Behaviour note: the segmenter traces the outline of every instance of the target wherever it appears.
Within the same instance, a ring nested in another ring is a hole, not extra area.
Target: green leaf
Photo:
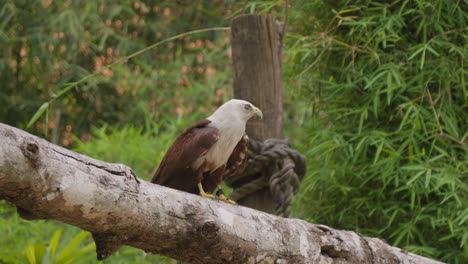
[[[51,239],[49,245],[50,253],[50,257],[51,259],[55,259],[55,254],[56,254],[59,242],[62,232],[62,230],[60,229],[56,231],[55,231],[52,238]]]
[[[87,237],[89,233],[85,231],[82,231],[71,240],[68,244],[59,254],[56,261],[58,263],[64,263],[68,262],[73,255],[73,253],[78,247],[81,242]]]
[[[27,128],[29,128],[41,117],[43,113],[47,111],[49,107],[49,102],[44,102],[46,103],[43,103],[33,116],[29,122],[27,126]]]
[[[25,249],[25,254],[29,264],[36,264],[36,260],[35,249],[33,244],[28,244]]]
[[[26,247],[24,251],[24,252],[29,264],[42,264],[43,262],[43,258],[46,254],[46,248],[44,244],[40,243],[34,243],[36,244],[29,243]]]
[[[374,164],[376,164],[379,158],[383,148],[384,144],[383,142],[381,143],[380,144],[377,149],[373,163]]]
[[[94,252],[96,248],[94,243],[91,243],[87,245],[69,255],[66,262],[68,263],[72,263],[78,258],[81,260],[79,261],[83,261],[83,259],[82,258],[89,253]],[[92,258],[94,258],[93,254],[89,256]]]
[[[423,170],[424,171],[420,171],[413,176],[406,184],[406,185],[410,185],[417,180],[425,173],[427,172]]]
[[[430,181],[432,176],[432,171],[433,170],[429,169],[426,171],[425,184],[425,188],[429,188]]]
[[[412,60],[413,58],[419,54],[424,51],[425,47],[424,49],[424,46],[414,52],[408,59],[408,61]]]
[[[420,64],[420,69],[422,70],[424,66],[425,62],[426,54],[426,48],[424,48],[422,52]]]

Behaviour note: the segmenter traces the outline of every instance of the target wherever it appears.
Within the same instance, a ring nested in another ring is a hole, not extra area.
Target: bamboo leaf
[[[49,107],[49,103],[48,102],[44,102],[46,103],[43,103],[33,116],[29,122],[27,126],[27,128],[30,128],[42,115],[43,114],[47,111]]]
[[[62,230],[60,229],[56,231],[55,231],[52,238],[51,239],[49,243],[50,255],[51,259],[55,259],[55,254],[56,254],[59,242],[62,232]]]
[[[374,164],[376,164],[379,159],[381,153],[384,145],[383,141],[382,143],[380,143],[378,148],[377,149],[373,163]]]
[[[420,62],[420,69],[422,70],[424,67],[426,55],[426,47],[424,47],[424,50],[423,48]]]

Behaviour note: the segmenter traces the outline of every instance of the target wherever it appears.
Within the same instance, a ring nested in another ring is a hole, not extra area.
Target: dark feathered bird
[[[244,167],[247,158],[248,144],[248,137],[245,133],[245,127],[248,120],[253,116],[263,117],[262,112],[256,107],[247,101],[232,99],[221,106],[209,117],[186,129],[175,141],[162,160],[151,182],[190,193],[199,194],[205,197],[214,198],[213,192],[218,188],[219,199],[232,203],[232,201],[224,197],[220,188],[223,179],[235,174]]]

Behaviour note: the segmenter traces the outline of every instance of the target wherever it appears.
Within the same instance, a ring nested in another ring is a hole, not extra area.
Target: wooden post
[[[248,101],[260,108],[263,112],[264,116],[263,120],[252,119],[248,122],[246,130],[250,138],[260,140],[264,140],[270,138],[282,138],[282,117],[283,113],[282,100],[282,86],[280,40],[277,23],[274,16],[270,15],[242,15],[233,19],[231,27],[232,40],[233,78],[234,98],[243,99]],[[265,188],[243,198],[238,201],[239,204],[260,210],[270,213],[274,213],[275,209],[275,205],[271,194],[269,188]]]

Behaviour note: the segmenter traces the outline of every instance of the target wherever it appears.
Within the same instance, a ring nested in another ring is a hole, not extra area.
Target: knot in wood
[[[201,225],[200,230],[203,237],[208,240],[214,240],[218,235],[219,227],[216,222],[212,221],[208,221],[206,222],[205,222]]]
[[[37,143],[31,140],[32,141],[27,141],[23,142],[21,146],[21,150],[24,156],[28,159],[32,161],[34,161],[38,159],[39,155],[39,147]]]

